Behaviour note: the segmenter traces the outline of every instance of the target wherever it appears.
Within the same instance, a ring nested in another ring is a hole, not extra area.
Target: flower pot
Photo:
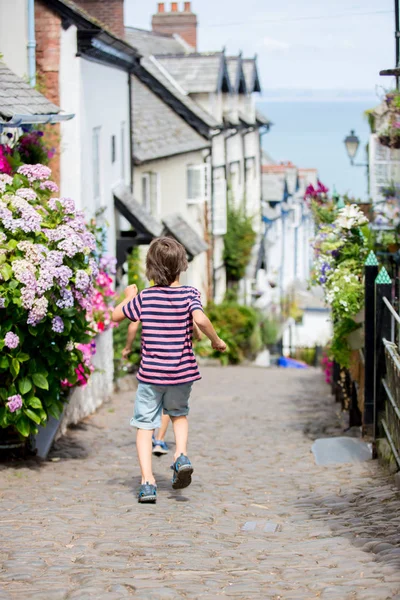
[[[365,310],[363,307],[357,314],[353,316],[353,320],[357,323],[359,324],[364,323],[365,319]]]
[[[12,427],[5,428],[0,428],[0,456],[7,458],[12,455],[20,455],[25,452],[28,442],[26,439],[22,439],[16,430]]]
[[[359,327],[359,328],[351,332],[347,337],[347,341],[351,350],[358,350],[364,347],[364,329],[363,327]]]
[[[399,149],[400,147],[400,136],[398,135],[393,136],[385,135],[380,135],[379,138],[380,144],[386,147],[394,148],[395,149]]]

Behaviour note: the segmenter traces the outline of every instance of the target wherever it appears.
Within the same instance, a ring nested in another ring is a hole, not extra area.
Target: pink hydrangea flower
[[[19,344],[20,340],[18,335],[13,333],[14,332],[9,332],[5,335],[4,342],[5,344],[8,348],[13,349],[17,348]]]
[[[41,164],[31,165],[26,164],[20,167],[17,172],[27,177],[30,183],[37,181],[44,181],[50,178],[51,174],[51,169]]]
[[[20,394],[18,394],[8,397],[7,406],[10,412],[14,412],[22,407],[22,398]]]

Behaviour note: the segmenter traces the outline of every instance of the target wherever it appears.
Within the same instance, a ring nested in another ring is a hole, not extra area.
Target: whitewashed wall
[[[159,205],[160,213],[153,215],[160,220],[172,213],[179,213],[198,234],[202,238],[206,238],[205,225],[205,203],[201,202],[194,204],[187,203],[187,166],[192,165],[204,165],[202,152],[198,151],[153,161],[134,168],[134,182],[135,198],[140,204],[143,200],[141,194],[142,187],[141,183],[143,174],[150,172],[158,173],[159,181]],[[181,280],[184,285],[192,285],[200,290],[204,302],[206,301],[208,288],[207,253],[203,252],[192,260],[187,272],[183,274]]]
[[[3,59],[8,67],[21,77],[26,78],[28,75],[28,48],[27,50],[28,34],[27,0],[0,0],[0,53],[3,54]]]
[[[60,158],[61,178],[61,195],[73,198],[78,208],[84,211],[88,219],[92,217],[98,208],[106,207],[105,218],[109,225],[108,232],[108,251],[114,256],[116,239],[113,188],[122,182],[128,185],[130,181],[129,97],[128,76],[123,70],[77,57],[77,30],[74,25],[65,30],[61,30],[60,65],[60,104],[66,112],[76,114],[73,120],[61,124]],[[69,423],[75,423],[95,410],[111,394],[113,386],[113,366],[112,331],[97,336],[97,353],[94,359],[94,364],[98,370],[92,377],[88,386],[74,390],[60,430],[62,434]],[[100,197],[97,203],[94,194],[93,128],[100,127],[99,167],[100,177]],[[116,161],[112,163],[112,144],[111,137],[115,135]],[[124,141],[122,145],[121,123],[124,123]]]

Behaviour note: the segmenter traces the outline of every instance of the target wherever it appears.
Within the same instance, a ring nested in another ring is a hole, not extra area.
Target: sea
[[[346,194],[357,199],[368,199],[367,174],[365,166],[351,166],[344,145],[344,138],[354,129],[360,140],[360,146],[355,160],[360,163],[366,163],[367,157],[366,151],[369,135],[369,125],[364,115],[364,111],[379,104],[379,99],[372,94],[358,99],[302,99],[286,97],[282,98],[275,97],[262,99],[258,104],[259,110],[273,122],[270,132],[263,136],[263,148],[271,158],[278,162],[283,161],[290,161],[300,168],[314,168],[318,170],[320,180],[332,190],[336,189],[339,194]]]

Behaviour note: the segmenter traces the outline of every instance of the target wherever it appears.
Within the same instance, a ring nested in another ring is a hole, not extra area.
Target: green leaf
[[[1,268],[0,266],[0,274],[1,274],[4,281],[9,281],[7,280],[11,279],[12,273],[12,267],[8,264],[3,264]]]
[[[34,336],[35,337],[37,336],[38,332],[38,331],[35,327],[31,326],[28,327],[28,328],[30,335]]]
[[[23,416],[22,416],[15,422],[15,426],[18,431],[22,436],[27,437],[29,436],[30,432],[30,423],[29,419]]]
[[[61,414],[62,411],[60,409],[56,404],[52,404],[52,405],[48,407],[48,411],[51,416],[58,420],[60,418]]]
[[[35,386],[41,389],[43,389],[48,390],[49,388],[48,382],[45,376],[40,373],[36,373],[32,375],[32,378]]]
[[[34,397],[30,399],[28,403],[32,408],[38,409],[42,409],[42,403],[40,399],[36,397]]]
[[[17,354],[17,358],[19,361],[20,362],[25,362],[29,360],[30,358],[30,356],[28,354],[21,352]]]
[[[7,247],[9,250],[13,250],[17,247],[18,243],[18,241],[14,239],[12,239],[8,242]]]
[[[1,357],[0,358],[0,368],[5,369],[9,366],[9,360],[7,356],[3,356]]]
[[[33,421],[37,424],[39,425],[41,423],[41,419],[40,418],[35,412],[28,408],[26,409],[24,409],[24,413]]]
[[[21,395],[24,395],[28,393],[32,388],[32,382],[30,378],[28,377],[23,377],[18,380],[18,385]]]
[[[6,400],[8,396],[7,389],[5,388],[0,388],[0,399],[5,400]]]
[[[11,365],[10,370],[12,375],[14,379],[18,376],[20,369],[20,365],[19,361],[15,358],[13,358],[11,362]]]

